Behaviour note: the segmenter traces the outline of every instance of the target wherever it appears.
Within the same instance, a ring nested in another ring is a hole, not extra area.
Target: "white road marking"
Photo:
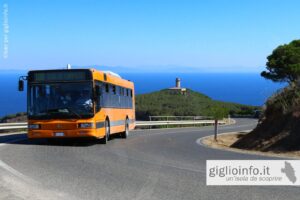
[[[0,167],[4,169],[12,174],[17,177],[25,181],[30,182],[35,182],[35,181],[28,177],[23,174],[10,166],[1,160],[0,161]],[[4,146],[9,144],[10,143],[21,141],[26,139],[24,138],[19,138],[17,139],[5,141],[7,143],[1,143],[0,146]]]
[[[12,174],[17,177],[27,182],[31,182],[31,183],[35,182],[35,183],[37,182],[32,179],[26,176],[20,172],[10,166],[1,160],[0,161],[0,167],[4,169]],[[17,139],[5,141],[7,143],[1,143],[0,146],[4,146],[14,142],[25,140],[25,138],[19,138]]]
[[[47,199],[77,199],[77,197],[69,195],[69,194],[59,191],[49,190],[48,188],[44,188],[41,184],[41,183],[27,176],[10,166],[6,163],[1,160],[0,161],[0,168],[1,168],[9,172],[12,176],[13,176],[17,178],[12,178],[9,176],[0,174],[1,182],[0,184],[5,184],[2,186],[8,190],[7,194],[12,195],[18,197],[22,199],[32,199],[36,200]],[[1,143],[0,146],[10,145],[9,144],[11,143],[26,140],[26,138],[19,138],[17,139],[5,141],[7,143]],[[4,192],[6,191],[2,191],[0,192]]]
[[[33,183],[37,183],[37,182],[30,178],[26,176],[20,172],[10,166],[2,161],[1,159],[0,162],[0,167],[4,169],[12,174],[17,177],[27,182]]]

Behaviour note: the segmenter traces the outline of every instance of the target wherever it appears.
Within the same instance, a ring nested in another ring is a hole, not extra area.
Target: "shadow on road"
[[[24,133],[19,133],[21,134],[5,135],[0,135],[0,144],[2,143],[6,144],[27,145],[32,145],[59,146],[63,146],[82,147],[96,145],[103,145],[103,142],[97,139],[93,138],[61,138],[41,139],[28,139],[26,134]],[[120,138],[121,137],[117,134],[112,136],[111,137],[112,140]]]

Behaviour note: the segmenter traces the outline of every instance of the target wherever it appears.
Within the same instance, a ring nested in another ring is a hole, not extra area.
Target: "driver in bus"
[[[90,92],[87,90],[82,90],[84,91],[80,92],[80,95],[76,102],[76,104],[82,106],[86,109],[88,110],[92,109],[93,106]]]
[[[45,88],[40,87],[38,92],[38,96],[36,100],[36,105],[37,103],[36,109],[37,107],[37,113],[41,113],[46,111],[48,108],[48,100],[49,100],[46,94],[46,92]]]
[[[66,95],[61,97],[61,101],[63,105],[70,105],[72,101],[72,97],[71,92],[68,92],[65,94]]]

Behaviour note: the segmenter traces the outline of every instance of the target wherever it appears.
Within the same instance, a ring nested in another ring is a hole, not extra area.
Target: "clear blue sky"
[[[9,39],[8,46],[9,50],[8,59],[3,59],[3,26],[1,26],[1,50],[0,69],[62,68],[68,63],[78,66],[96,65],[115,66],[124,66],[134,70],[138,67],[140,71],[172,69],[184,71],[185,67],[199,71],[240,72],[259,72],[264,69],[266,58],[278,45],[300,38],[300,11],[300,0],[159,0],[109,0],[105,1],[97,0],[36,0],[18,1],[2,0],[1,7],[2,11],[4,3],[8,3]],[[0,18],[3,22],[3,13]]]

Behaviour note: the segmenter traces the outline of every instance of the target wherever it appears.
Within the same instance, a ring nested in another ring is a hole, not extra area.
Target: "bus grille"
[[[77,124],[75,123],[55,123],[51,124],[43,124],[41,125],[41,129],[48,130],[70,130],[75,129],[77,128]]]

